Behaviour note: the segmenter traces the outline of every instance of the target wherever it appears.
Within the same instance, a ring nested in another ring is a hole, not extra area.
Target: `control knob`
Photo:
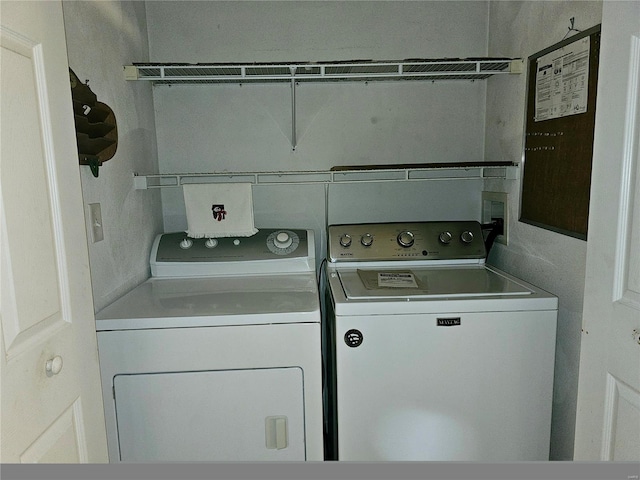
[[[361,244],[366,247],[371,246],[373,242],[373,236],[369,233],[365,233],[367,234],[362,235],[361,240]]]
[[[342,234],[344,235],[341,235],[339,242],[342,247],[346,247],[345,248],[350,246],[352,242],[352,240],[351,236],[347,234]]]
[[[276,235],[274,239],[274,243],[277,248],[283,249],[287,248],[292,245],[293,240],[291,236],[286,232],[285,231],[281,231]]]
[[[446,245],[450,243],[452,239],[452,234],[448,231],[444,231],[439,234],[439,240],[441,243]]]
[[[411,247],[414,243],[414,236],[412,232],[408,231],[402,231],[397,237],[397,241],[399,245],[405,248]]]
[[[462,233],[460,239],[461,237],[461,241],[467,244],[471,243],[473,241],[474,237],[473,233],[467,230]]]
[[[205,242],[205,247],[211,249],[211,248],[215,248],[218,244],[218,240],[214,238],[208,238]]]
[[[191,248],[193,244],[193,241],[189,238],[184,238],[180,243],[180,248],[185,249],[185,250]]]

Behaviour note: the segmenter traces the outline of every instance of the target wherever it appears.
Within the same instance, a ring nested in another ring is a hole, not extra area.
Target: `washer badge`
[[[344,336],[344,340],[347,346],[354,348],[360,346],[363,341],[363,336],[362,332],[356,329],[351,329],[346,332]]]

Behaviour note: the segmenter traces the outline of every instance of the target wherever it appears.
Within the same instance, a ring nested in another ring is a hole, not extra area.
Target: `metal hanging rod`
[[[334,169],[326,171],[258,172],[179,173],[163,174],[134,174],[134,188],[139,189],[148,189],[170,187],[180,187],[185,184],[206,183],[249,183],[257,185],[354,183],[443,180],[495,178],[518,179],[518,166],[507,162],[498,162],[494,164],[480,165],[474,164],[454,166],[444,165],[440,167],[410,168],[374,168]]]
[[[299,82],[410,80],[471,80],[484,79],[497,74],[521,73],[523,69],[523,59],[501,58],[481,59],[406,60],[400,61],[359,61],[316,63],[312,62],[291,63],[217,64],[135,63],[124,67],[125,79],[150,81],[157,85],[168,84],[193,84],[242,83],[257,82],[261,83],[294,81]]]

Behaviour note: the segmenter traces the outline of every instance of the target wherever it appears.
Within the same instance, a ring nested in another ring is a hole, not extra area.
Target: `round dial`
[[[218,240],[214,238],[208,238],[205,242],[205,247],[208,248],[215,248],[218,244]]]
[[[413,245],[414,241],[414,235],[412,232],[408,231],[402,231],[397,237],[397,241],[399,245],[405,248],[411,247]]]
[[[468,244],[472,242],[474,238],[474,236],[472,232],[468,231],[464,231],[461,235],[461,241]]]
[[[278,232],[274,238],[274,245],[278,248],[283,249],[289,247],[292,243],[293,242],[292,238],[289,234],[289,233],[285,231],[280,231],[282,232]]]
[[[185,250],[191,248],[193,244],[193,241],[189,238],[184,238],[180,243],[180,248],[185,249]]]
[[[361,236],[361,244],[364,246],[371,246],[373,242],[373,237],[371,234],[367,233]]]
[[[446,244],[445,245],[450,243],[452,239],[452,235],[449,231],[445,231],[439,234],[439,240],[442,244]]]
[[[299,237],[295,232],[287,230],[274,231],[268,236],[266,241],[268,249],[273,253],[277,255],[287,255],[293,252],[298,248],[300,241]]]
[[[339,242],[341,246],[345,247],[349,247],[351,245],[352,241],[352,240],[351,236],[347,234],[342,234],[344,235],[341,235]]]

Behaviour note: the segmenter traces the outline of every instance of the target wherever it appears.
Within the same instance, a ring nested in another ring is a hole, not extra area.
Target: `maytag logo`
[[[461,324],[461,320],[460,316],[455,318],[437,318],[437,326],[460,326]]]

